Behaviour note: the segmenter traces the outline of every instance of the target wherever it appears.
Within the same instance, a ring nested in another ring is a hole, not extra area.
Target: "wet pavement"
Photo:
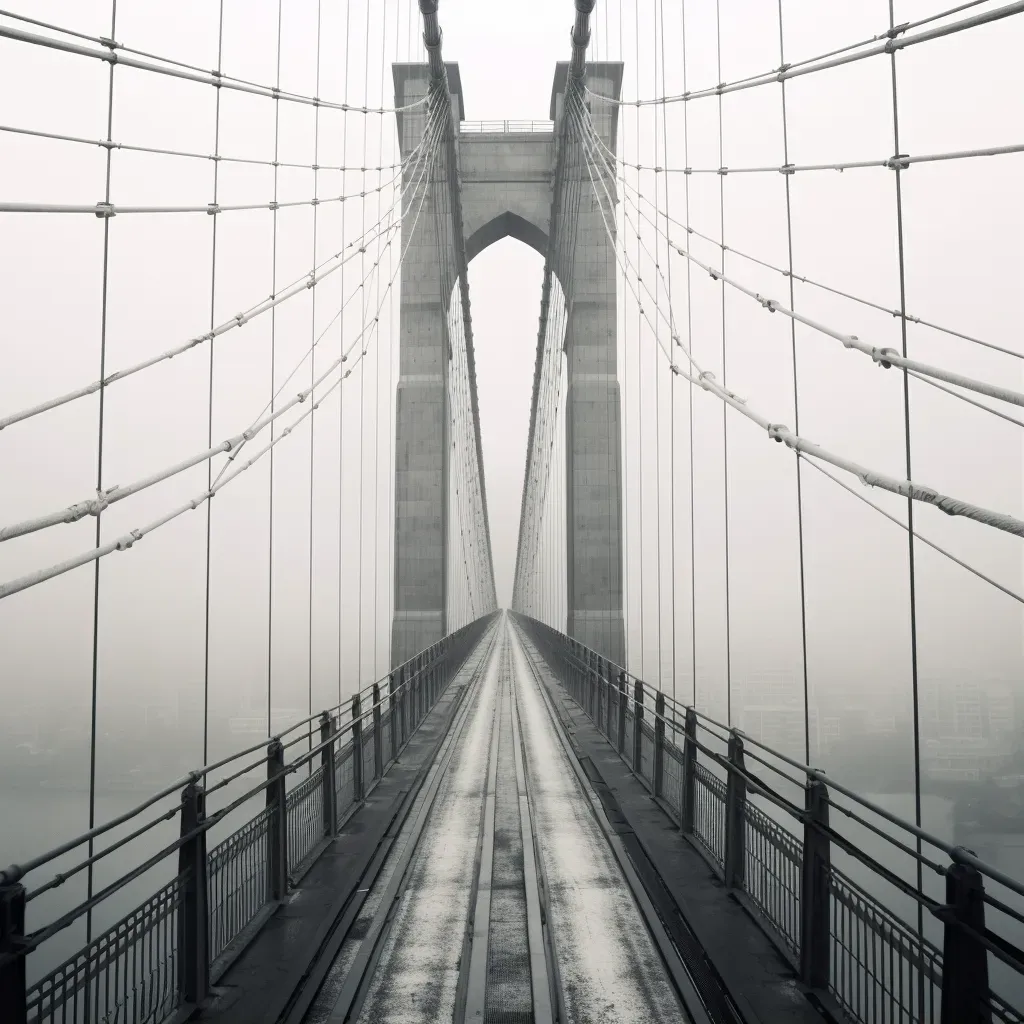
[[[585,783],[574,771],[530,659],[510,618],[501,616],[466,664],[467,694],[423,788],[305,1020],[315,1022],[355,1020],[375,1024],[465,1021],[545,1024],[556,1019],[577,1024],[690,1020],[681,1005],[662,957],[584,789]]]

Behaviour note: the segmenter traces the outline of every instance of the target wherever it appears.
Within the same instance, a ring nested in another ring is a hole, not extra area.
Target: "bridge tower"
[[[558,150],[569,64],[556,65],[550,108],[553,130],[456,132],[456,203],[460,208],[462,257],[467,263],[488,246],[509,235],[541,252],[567,298],[566,358],[566,505],[568,632],[620,665],[624,658],[620,397],[616,371],[616,257],[594,188],[586,174],[568,190],[560,179]],[[441,265],[454,254],[439,254],[440,238],[433,215],[439,188],[451,184],[436,178],[413,230],[411,217],[404,218],[403,231],[414,230],[403,264],[400,315],[400,365],[396,404],[395,585],[392,661],[396,665],[446,634],[448,523],[447,404],[445,341],[450,295],[444,294]],[[431,74],[427,64],[394,64],[396,107],[407,106],[429,93]],[[419,145],[430,114],[423,105],[397,114],[403,160]],[[602,62],[587,65],[587,85],[591,91],[619,97],[622,63]],[[595,128],[611,151],[615,152],[618,106],[602,104],[591,112]],[[457,64],[446,65],[455,125],[464,120],[462,85]],[[560,236],[569,221],[575,237],[573,259],[565,261]],[[602,186],[614,195],[614,179],[606,178]]]

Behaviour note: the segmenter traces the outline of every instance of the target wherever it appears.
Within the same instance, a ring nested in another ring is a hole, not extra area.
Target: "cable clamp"
[[[724,166],[717,169],[717,172],[720,176],[724,176],[728,174],[728,168]]]
[[[891,357],[899,355],[893,348],[886,347],[881,349],[873,348],[871,354],[873,360],[887,370],[892,367]]]
[[[719,272],[711,268],[708,268],[709,275],[712,279],[717,281],[721,279]]]
[[[315,172],[320,170],[320,166],[317,164],[312,164],[311,169]]]
[[[759,295],[755,295],[756,300],[762,305],[762,307],[773,313],[776,311],[776,300],[763,297]]]
[[[221,212],[221,208],[219,204],[215,203],[209,203],[207,209],[208,215],[215,215]]]
[[[281,96],[281,91],[279,87],[275,86],[271,88],[272,99],[273,98],[276,100],[280,100]]]
[[[209,72],[214,81],[211,83],[217,88],[222,88],[223,84],[221,78],[223,73],[218,69],[214,69]]]
[[[721,96],[723,92],[727,85],[727,82],[720,82],[715,86],[715,91],[718,96]]]
[[[366,106],[365,106],[361,108],[362,113],[366,114],[370,112]]]
[[[312,104],[315,107],[320,107],[321,101],[319,97],[314,96],[312,99]]]
[[[316,286],[317,280],[316,276],[315,271],[311,271],[308,276],[306,287],[308,290]]]
[[[779,168],[780,173],[784,175],[790,175],[795,173],[795,165],[791,163],[783,165]]]
[[[234,318],[238,327],[243,325],[247,322],[248,318],[247,314],[243,312],[238,312]]]
[[[702,387],[706,387],[705,382],[708,381],[712,382],[715,381],[715,376],[713,372],[709,371],[701,371],[698,376],[698,381]]]
[[[115,49],[119,47],[119,44],[113,39],[105,37],[99,37],[97,41],[102,45],[110,49]]]
[[[678,376],[682,374],[681,368],[677,364],[673,363],[669,365],[673,374]]]
[[[116,216],[116,209],[113,204],[106,202],[100,202],[96,204],[95,215],[98,218],[108,218]]]
[[[275,211],[279,209],[279,203],[275,200],[268,203],[268,210]]]
[[[310,202],[310,205],[315,207],[321,204],[321,200],[317,198],[313,198]]]
[[[785,439],[782,435],[785,433],[789,434],[789,428],[782,424],[769,424],[768,429],[768,433],[769,437],[779,443],[784,443]]]
[[[894,26],[885,33],[890,40],[895,38],[896,36],[905,32],[910,26],[910,22],[905,22],[899,25]]]
[[[136,541],[142,540],[143,535],[140,529],[134,529],[127,535],[119,539],[116,543],[116,550],[123,551],[130,549]]]
[[[692,174],[692,168],[690,167],[685,167],[683,170],[684,175],[688,176]]]
[[[888,169],[895,170],[906,170],[910,165],[910,157],[906,154],[897,154],[886,161],[885,165]]]
[[[348,369],[344,374],[342,379],[345,379],[349,377],[351,373],[351,369]]]

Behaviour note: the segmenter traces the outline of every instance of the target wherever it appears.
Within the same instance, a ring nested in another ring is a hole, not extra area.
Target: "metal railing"
[[[493,120],[491,121],[461,121],[459,125],[459,134],[500,133],[554,133],[554,122],[549,120]]]
[[[0,1020],[5,1024],[118,1021],[158,1024],[201,1004],[217,981],[327,846],[335,839],[341,826],[386,772],[455,675],[493,616],[487,616],[442,639],[343,703],[304,720],[266,741],[196,770],[128,812],[24,864],[0,871]],[[133,910],[31,983],[27,966],[54,937],[105,906],[153,871],[164,873],[160,886]],[[113,852],[135,851],[137,864],[72,909],[34,931],[26,930],[26,908],[37,898],[99,864]],[[209,851],[206,843],[212,829],[261,795],[266,804]],[[29,890],[25,878],[72,854],[81,859]],[[179,835],[150,855],[144,842],[177,817]],[[228,787],[254,771],[264,778],[238,795],[229,795]],[[287,780],[301,770],[309,774],[290,789]],[[225,804],[214,811],[207,802],[216,795]],[[215,783],[210,776],[225,769],[229,772]],[[180,790],[178,801],[162,809]]]
[[[970,850],[948,844],[814,769],[704,715],[639,680],[590,649],[535,619],[515,616],[567,690],[718,875],[753,915],[805,983],[849,1019],[864,1024],[931,1021],[953,1024],[969,1021],[1024,1022],[1024,1013],[989,988],[990,958],[1014,973],[1004,972],[1020,989],[1024,982],[1024,952],[1008,937],[1024,925],[1024,885],[977,858]],[[893,870],[830,822],[830,808],[914,866],[912,871]],[[915,910],[902,916],[872,888],[883,889]],[[932,896],[919,878],[929,878],[943,887],[944,900]],[[868,884],[855,882],[851,872],[865,875]],[[941,936],[941,944],[928,938],[926,930]],[[997,929],[986,923],[986,915],[1000,922]],[[845,857],[849,871],[832,861]],[[830,790],[845,800],[833,804]],[[779,791],[793,786],[791,798]]]

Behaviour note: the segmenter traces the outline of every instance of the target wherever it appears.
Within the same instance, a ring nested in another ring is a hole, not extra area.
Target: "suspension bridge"
[[[619,1022],[1024,1022],[1023,712],[1017,710],[1024,631],[1020,346],[1022,2],[875,3],[828,14],[795,0],[731,8],[717,0],[564,0],[490,38],[486,61],[535,77],[533,21],[569,29],[554,55],[547,118],[468,120],[477,87],[451,42],[470,13],[434,0],[218,0],[159,15],[131,3],[0,10],[4,373],[0,381],[0,770],[0,1022]],[[505,389],[477,366],[512,367],[479,325],[518,320],[519,295],[499,262],[482,288],[502,311],[471,316],[470,277],[509,237],[543,259],[533,365],[518,516],[509,503]]]

